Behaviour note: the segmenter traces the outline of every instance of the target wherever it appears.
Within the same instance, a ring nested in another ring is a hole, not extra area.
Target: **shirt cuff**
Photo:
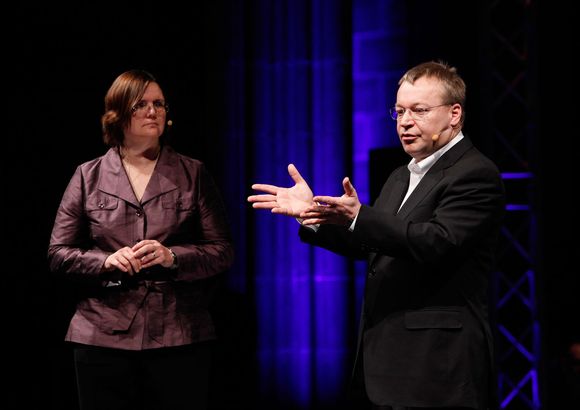
[[[304,225],[302,224],[303,220],[303,218],[296,218],[296,219],[300,224],[302,226],[315,232],[319,229],[320,225],[321,224],[309,225]]]
[[[358,214],[357,214],[348,228],[349,231],[352,232],[354,231],[355,226],[358,216]]]

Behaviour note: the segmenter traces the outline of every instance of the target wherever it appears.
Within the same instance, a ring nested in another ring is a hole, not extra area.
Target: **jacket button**
[[[105,205],[103,204],[105,203],[100,202],[98,205],[99,208],[102,209],[103,209]]]
[[[373,269],[369,270],[368,275],[369,277],[373,277],[376,276],[376,271],[373,267]]]
[[[137,217],[141,217],[142,216],[142,212],[141,210],[137,210],[135,213]]]

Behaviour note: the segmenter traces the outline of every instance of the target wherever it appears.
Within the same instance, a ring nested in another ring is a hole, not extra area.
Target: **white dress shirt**
[[[399,208],[399,212],[403,205],[417,186],[423,177],[442,155],[444,154],[462,139],[465,137],[460,130],[458,135],[441,148],[429,156],[418,162],[413,157],[407,166],[410,172],[410,178],[408,190]]]

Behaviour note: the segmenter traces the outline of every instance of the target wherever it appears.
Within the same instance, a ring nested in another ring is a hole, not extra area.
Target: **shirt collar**
[[[464,138],[461,130],[455,137],[445,145],[433,153],[429,156],[418,162],[417,163],[413,157],[407,166],[410,172],[414,174],[421,175],[425,174],[435,163],[438,159],[460,141]]]

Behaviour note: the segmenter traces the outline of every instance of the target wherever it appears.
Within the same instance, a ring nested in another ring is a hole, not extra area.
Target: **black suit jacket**
[[[300,229],[301,240],[352,257],[367,257],[369,262],[362,317],[356,368],[363,367],[366,391],[371,401],[380,405],[400,405],[422,407],[453,406],[486,409],[495,386],[490,382],[493,371],[493,344],[487,310],[488,277],[493,267],[493,258],[504,207],[503,185],[497,167],[475,148],[465,137],[441,157],[427,173],[399,211],[400,205],[409,185],[409,172],[406,166],[399,167],[390,175],[374,205],[361,207],[353,233],[342,227],[329,225],[321,226],[317,233],[305,228]]]

